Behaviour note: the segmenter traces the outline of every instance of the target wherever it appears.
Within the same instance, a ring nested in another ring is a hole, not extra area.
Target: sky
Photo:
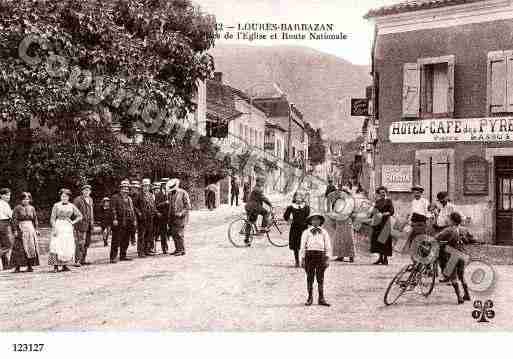
[[[266,46],[283,45],[298,45],[310,47],[322,52],[329,53],[349,61],[354,64],[366,65],[370,64],[370,54],[374,32],[374,25],[372,21],[363,19],[363,17],[370,9],[401,2],[401,0],[194,0],[205,12],[215,15],[217,23],[225,26],[243,26],[247,23],[308,24],[334,24],[334,33],[343,33],[348,35],[347,40],[256,40],[250,41],[246,39],[216,40],[221,43],[235,43],[249,45],[262,45]],[[233,32],[236,30],[227,30]]]

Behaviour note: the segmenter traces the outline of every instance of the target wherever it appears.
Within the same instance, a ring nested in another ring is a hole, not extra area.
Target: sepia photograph
[[[115,347],[144,346],[134,356],[165,353],[169,347],[214,354],[198,335],[224,334],[204,341],[227,355],[235,341],[246,350],[257,337],[260,344],[250,356],[279,346],[296,350],[301,342],[308,347],[303,353],[274,351],[273,356],[321,357],[321,348],[345,341],[373,349],[402,345],[390,339],[393,334],[411,335],[411,348],[427,340],[444,344],[439,347],[457,351],[456,341],[472,343],[472,335],[513,331],[513,0],[0,0],[0,357],[17,357],[20,351],[52,356],[71,355],[81,346],[80,355],[126,355]]]

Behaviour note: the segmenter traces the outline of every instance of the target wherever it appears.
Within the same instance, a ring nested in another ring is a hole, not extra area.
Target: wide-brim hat
[[[180,181],[178,179],[174,178],[172,179],[170,179],[166,184],[166,190],[172,190],[178,188],[179,184]]]
[[[140,182],[138,181],[132,181],[130,185],[131,187],[140,188],[141,186]]]
[[[120,187],[130,187],[130,182],[127,180],[123,180],[122,182],[121,180]]]
[[[307,224],[311,224],[311,220],[316,217],[320,218],[321,222],[321,225],[323,225],[325,221],[325,217],[320,213],[314,213],[310,215],[306,218],[306,220]]]
[[[147,185],[151,186],[152,184],[151,180],[146,178],[142,180],[142,184],[143,186]]]
[[[163,178],[159,181],[162,183],[166,183],[171,179],[169,178]]]
[[[449,196],[448,192],[444,191],[437,193],[437,200],[442,201],[440,200],[448,199],[449,197]]]
[[[103,202],[110,201],[110,198],[108,197],[104,197],[102,200]]]
[[[92,186],[88,184],[85,184],[81,186],[81,190],[83,191],[83,190],[87,189],[91,190],[92,188]]]
[[[415,185],[411,187],[411,190],[414,191],[418,191],[422,193],[424,192],[424,188],[422,186],[418,185]]]

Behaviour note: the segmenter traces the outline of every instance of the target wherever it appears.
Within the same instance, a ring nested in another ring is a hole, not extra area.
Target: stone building
[[[372,56],[372,66],[375,100],[373,105],[379,141],[376,148],[375,182],[390,187],[399,213],[406,216],[411,195],[409,189],[412,184],[422,184],[428,199],[435,200],[437,192],[446,190],[455,204],[479,237],[497,244],[513,245],[513,36],[513,2],[509,0],[470,1],[456,0],[417,0],[370,10],[365,17],[375,22],[375,34]]]

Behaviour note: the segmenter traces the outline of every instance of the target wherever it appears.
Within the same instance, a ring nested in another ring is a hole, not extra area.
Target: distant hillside
[[[357,137],[360,133],[363,119],[350,116],[350,98],[365,97],[365,87],[371,83],[368,66],[354,65],[343,59],[305,47],[287,46],[251,46],[222,44],[209,51],[215,57],[216,71],[223,71],[223,81],[239,89],[253,93],[258,93],[265,83],[276,82],[305,115],[305,119],[315,127],[321,127],[324,133],[331,139],[347,142]]]

